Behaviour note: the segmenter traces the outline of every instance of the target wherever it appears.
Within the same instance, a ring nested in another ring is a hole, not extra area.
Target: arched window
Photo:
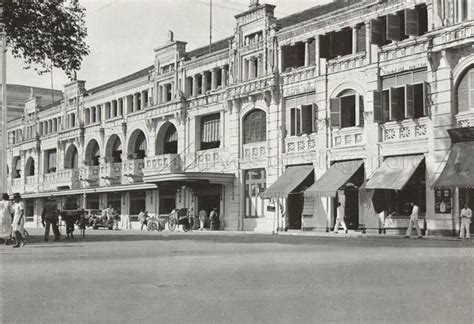
[[[122,143],[120,139],[117,135],[113,134],[109,139],[106,146],[106,158],[107,162],[113,163],[117,163],[122,162]]]
[[[87,165],[94,166],[99,166],[100,152],[99,146],[96,140],[91,140],[88,144],[86,150],[86,161]]]
[[[15,178],[20,178],[21,176],[21,158],[18,156],[13,158],[13,164],[12,177]]]
[[[175,126],[171,124],[168,128],[165,134],[164,143],[164,154],[177,154],[178,135]]]
[[[458,113],[467,111],[474,108],[474,68],[472,65],[464,74],[458,85],[456,93],[457,103],[457,111]]]
[[[133,159],[142,159],[146,157],[147,149],[147,143],[145,135],[140,129],[136,130],[131,134],[128,146],[128,158]]]
[[[364,109],[364,103],[363,96],[359,95],[356,91],[349,89],[343,91],[335,98],[330,99],[331,127],[336,128],[344,128],[364,125],[364,119],[363,115]]]
[[[251,111],[244,117],[243,124],[243,140],[244,144],[266,141],[266,113],[262,110],[256,109]]]
[[[35,174],[35,162],[33,158],[31,156],[27,161],[26,165],[25,166],[25,175],[27,176],[31,176]]]
[[[78,167],[78,153],[77,149],[75,145],[71,145],[68,149],[66,153],[65,160],[65,166],[64,164],[65,169],[77,169]]]

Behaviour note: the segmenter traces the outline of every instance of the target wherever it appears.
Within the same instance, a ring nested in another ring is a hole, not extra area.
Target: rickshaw
[[[189,220],[190,213],[188,209],[186,208],[182,208],[180,209],[176,209],[171,212],[169,216],[168,223],[168,228],[170,231],[174,231],[178,225],[182,225],[184,231],[186,232],[190,230],[191,226]]]

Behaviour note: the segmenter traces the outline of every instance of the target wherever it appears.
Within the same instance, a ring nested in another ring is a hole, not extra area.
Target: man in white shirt
[[[422,234],[420,229],[419,226],[418,221],[419,207],[413,202],[409,203],[412,207],[412,212],[410,216],[409,224],[406,233],[405,238],[410,238],[410,235],[413,227],[414,225],[417,231],[417,237],[418,239],[422,238]]]
[[[469,208],[467,203],[465,203],[463,208],[460,213],[461,220],[460,231],[460,238],[465,238],[469,239],[470,237],[470,225],[472,217],[472,210]]]

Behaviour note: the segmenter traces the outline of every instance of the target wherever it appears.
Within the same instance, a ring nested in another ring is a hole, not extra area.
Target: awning
[[[188,182],[203,181],[216,184],[234,184],[235,174],[231,173],[223,173],[201,172],[184,172],[180,173],[173,173],[150,175],[151,176],[144,175],[144,182],[148,183],[173,182]]]
[[[313,165],[302,165],[300,166],[293,166],[286,169],[276,182],[271,185],[264,193],[260,196],[265,199],[276,198],[286,198],[288,194],[297,188],[313,171]]]
[[[304,195],[305,197],[316,196],[320,196],[335,197],[338,190],[347,183],[352,176],[356,173],[363,164],[363,160],[354,160],[350,161],[337,162],[332,165],[323,176],[316,181],[312,186],[305,191]]]
[[[445,188],[451,187],[470,188],[474,187],[474,142],[467,142],[463,143],[458,143],[453,145],[447,162],[441,174],[432,186],[436,187]]]
[[[424,158],[424,155],[406,155],[402,156],[387,157],[379,168],[375,172],[373,176],[367,181],[365,189],[386,189],[401,190],[410,179]]]

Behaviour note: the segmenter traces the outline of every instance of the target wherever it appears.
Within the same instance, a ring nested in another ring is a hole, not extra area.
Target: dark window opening
[[[165,135],[164,148],[164,154],[177,154],[178,150],[177,148],[178,144],[177,132],[175,127],[172,125],[170,125],[167,130]]]
[[[290,136],[298,136],[304,134],[309,134],[313,133],[313,120],[314,111],[312,103],[311,105],[303,105],[300,107],[290,109]]]
[[[282,70],[285,71],[288,69],[301,67],[305,66],[305,43],[299,42],[294,45],[284,46],[282,47],[283,61],[283,66]]]
[[[342,56],[348,55],[353,53],[352,41],[353,35],[351,28],[345,28],[340,31],[330,33],[326,35],[321,36],[320,47],[320,55],[321,57],[329,60]]]
[[[356,95],[351,95],[353,96],[349,96],[341,97],[341,128],[350,127],[356,126]]]

